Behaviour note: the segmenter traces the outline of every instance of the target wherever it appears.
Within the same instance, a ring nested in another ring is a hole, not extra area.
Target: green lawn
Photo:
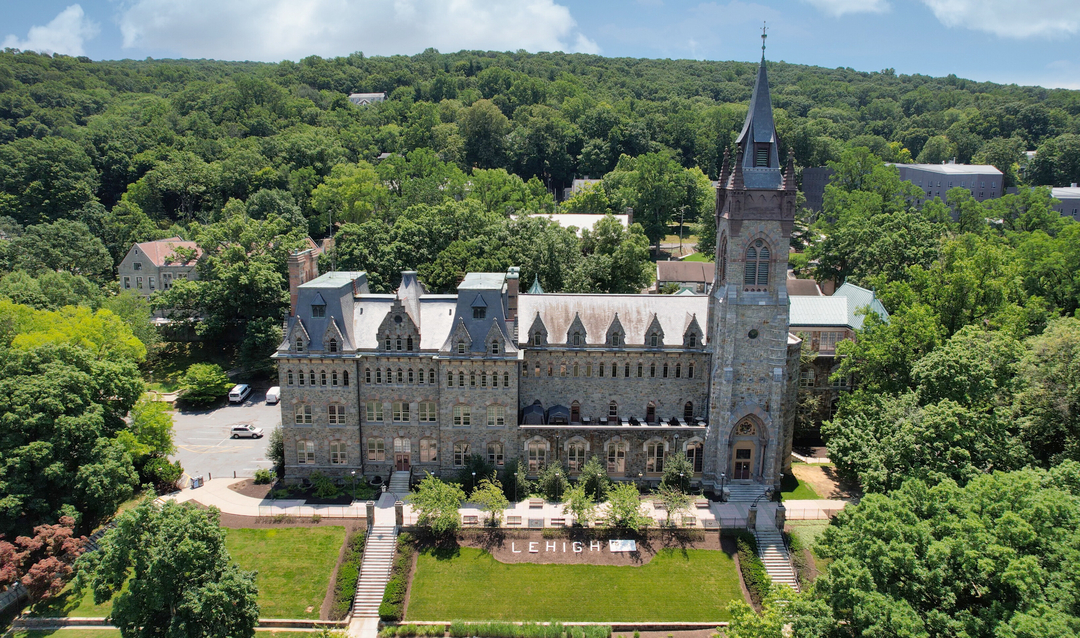
[[[691,262],[710,262],[713,260],[712,256],[700,252],[696,252],[683,258],[682,261]]]
[[[820,500],[821,498],[809,485],[798,479],[794,475],[788,474],[783,477],[783,481],[781,487],[781,493],[784,499],[793,500]]]
[[[340,526],[267,529],[228,529],[227,546],[232,557],[242,568],[259,572],[256,582],[259,592],[260,618],[277,618],[318,619],[321,606],[327,591],[330,577],[345,539],[345,528]]]
[[[428,550],[419,556],[406,614],[408,620],[598,621],[720,621],[728,619],[727,607],[731,600],[742,599],[737,570],[733,559],[720,551],[698,550],[664,550],[645,565],[638,567],[625,566],[506,564],[496,561],[488,552],[473,548],[461,548],[458,554],[450,558],[438,557]]]
[[[93,601],[93,592],[88,586],[81,597],[77,597],[69,585],[58,595],[35,606],[32,611],[32,616],[51,617],[106,617],[111,611],[111,600],[101,605],[95,605]],[[95,630],[94,635],[105,636],[109,634]]]
[[[829,525],[830,521],[818,521],[787,521],[786,525],[790,528],[790,533],[794,536],[796,536],[804,547],[812,548],[817,539]]]

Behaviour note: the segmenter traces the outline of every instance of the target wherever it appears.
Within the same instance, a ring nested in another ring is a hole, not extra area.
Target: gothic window
[[[311,406],[306,404],[301,404],[296,406],[295,413],[295,424],[311,424],[313,423]]]
[[[656,374],[656,364],[651,362],[650,367],[650,378],[655,378]]]
[[[470,372],[469,378],[470,382],[470,384],[469,382],[470,387],[476,387],[476,373],[474,372]]]
[[[332,441],[330,444],[330,463],[335,465],[340,464],[347,464],[347,459],[346,444],[341,441]]]
[[[571,403],[570,418],[571,424],[577,424],[581,422],[581,416],[580,403],[576,400]]]
[[[305,372],[301,370],[298,374],[298,385],[301,386],[305,386],[306,384],[306,377]]]
[[[465,376],[463,371],[459,371],[458,376],[458,387],[465,387]]]
[[[398,384],[402,384],[403,382],[403,372],[401,369],[397,369],[396,374],[396,379]]]
[[[464,467],[469,455],[469,444],[465,442],[458,442],[454,444],[454,452],[453,463],[455,467]]]
[[[488,375],[485,371],[481,373],[481,387],[487,387],[488,385]]]
[[[403,348],[403,341],[399,336],[396,340],[396,350],[400,352]]]
[[[694,414],[693,406],[692,402],[686,402],[684,405],[684,420],[689,422],[693,420]]]
[[[315,461],[315,446],[314,441],[306,440],[297,441],[298,464],[313,464]]]
[[[627,363],[624,366],[624,378],[629,378],[630,376],[630,365],[631,364]],[[611,376],[615,376],[614,374]]]
[[[314,386],[316,385],[316,375],[314,370],[310,370],[308,375],[309,379],[309,385]]]
[[[719,265],[720,269],[719,278],[719,284],[726,284],[727,250],[727,238],[725,233],[722,237],[720,242]]]
[[[637,377],[642,379],[643,375],[643,364],[639,362],[637,365]]]
[[[437,462],[437,445],[435,439],[428,437],[420,438],[420,462]]]
[[[383,438],[368,438],[368,461],[378,462],[385,461],[385,443]]]
[[[581,335],[578,331],[573,334],[573,346],[577,346],[581,345]]]
[[[330,353],[334,353],[338,352],[338,343],[335,338],[331,338],[328,342],[328,350]]]
[[[662,373],[662,377],[664,378],[668,378],[669,374],[669,367],[667,363],[663,363]]]
[[[768,247],[763,240],[757,239],[752,245],[748,247],[746,253],[744,277],[744,285],[752,285],[763,286],[768,285],[770,252]]]
[[[509,374],[508,372],[503,374],[503,387],[509,387],[510,382],[509,379]]]
[[[688,364],[687,378],[693,379],[695,375],[695,366],[693,362],[692,362]]]
[[[658,473],[663,472],[664,454],[664,444],[661,442],[649,442],[646,447],[647,458],[646,461],[646,473]]]
[[[691,333],[688,337],[687,341],[687,345],[689,348],[693,348],[697,347],[697,336],[695,333]]]
[[[747,419],[742,421],[736,426],[735,433],[736,436],[750,436],[755,435],[756,431],[754,423],[751,420]]]
[[[429,370],[429,374],[428,383],[432,385],[436,384],[436,372],[434,368],[433,368]]]
[[[659,334],[654,332],[650,335],[649,339],[649,343],[650,347],[659,347]]]
[[[382,379],[382,369],[377,368],[375,371],[375,383],[378,384],[382,384],[383,380]]]
[[[487,427],[500,427],[505,425],[505,407],[501,405],[491,405],[487,407]]]
[[[609,421],[614,420],[618,420],[618,404],[613,401],[609,403],[608,413],[608,417]]]
[[[611,334],[611,345],[616,347],[620,345],[620,334],[616,332]]]
[[[312,317],[318,318],[325,317],[325,313],[326,305],[311,305],[311,313]]]
[[[414,372],[411,368],[407,370],[407,382],[412,385],[415,381]]]
[[[349,375],[348,371],[344,371],[343,374],[343,385],[345,386],[349,386]]]
[[[528,452],[528,466],[530,472],[536,472],[542,467],[546,465],[548,443],[537,441],[530,441],[527,448]]]
[[[489,462],[496,467],[500,467],[504,465],[504,445],[500,442],[489,442],[487,447]]]
[[[320,381],[322,386],[326,386],[327,384],[327,375],[325,370],[324,370],[320,372]]]
[[[412,350],[413,352],[413,339],[410,335],[406,340],[406,350],[411,352]]]

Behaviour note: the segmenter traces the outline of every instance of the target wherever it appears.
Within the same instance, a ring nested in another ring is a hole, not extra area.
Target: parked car
[[[247,384],[238,384],[229,391],[229,399],[230,403],[240,403],[244,401],[252,391],[251,387]]]
[[[242,424],[231,427],[231,438],[235,439],[243,437],[254,438],[263,438],[264,430],[249,424]]]
[[[273,386],[267,391],[266,396],[266,404],[277,404],[280,400],[280,386]]]

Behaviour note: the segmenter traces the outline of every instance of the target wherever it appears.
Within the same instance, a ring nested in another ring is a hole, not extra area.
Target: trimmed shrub
[[[760,606],[769,593],[771,586],[771,581],[765,570],[764,566],[757,554],[756,538],[748,532],[740,532],[736,539],[737,549],[741,574],[754,604]]]
[[[404,613],[404,605],[408,587],[408,577],[415,549],[411,535],[405,533],[398,537],[396,553],[391,572],[391,577],[385,589],[383,600],[379,608],[379,613],[382,620],[387,621],[400,621]]]
[[[329,613],[329,620],[343,620],[348,614],[354,597],[359,576],[366,536],[365,531],[357,531],[347,539],[347,550],[338,571],[334,586],[334,601]]]
[[[318,498],[335,498],[340,492],[338,487],[331,478],[317,471],[313,471],[310,476],[310,480],[313,486],[313,493]]]
[[[524,623],[520,625],[509,622],[484,622],[468,623],[461,621],[453,621],[450,626],[449,633],[452,638],[611,638],[612,633],[610,625],[602,625],[566,628],[560,623],[554,623],[547,625],[536,623]]]
[[[267,469],[260,468],[255,470],[254,475],[254,484],[270,484],[274,479],[274,473]]]

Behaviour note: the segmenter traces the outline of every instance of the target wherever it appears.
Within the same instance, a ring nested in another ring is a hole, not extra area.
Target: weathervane
[[[766,48],[767,28],[767,23],[763,21],[762,34],[761,39],[762,37],[762,44],[763,56]]]

